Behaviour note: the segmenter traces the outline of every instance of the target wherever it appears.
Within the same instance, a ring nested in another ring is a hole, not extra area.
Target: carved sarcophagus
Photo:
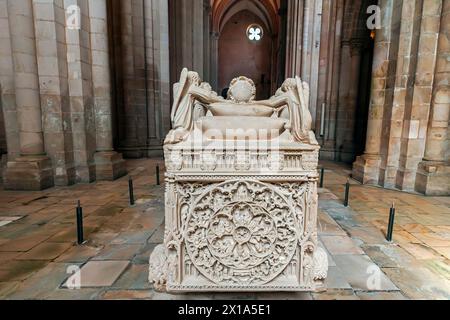
[[[327,255],[317,244],[317,164],[319,147],[309,129],[307,105],[307,86],[298,79],[288,79],[274,97],[266,101],[254,101],[254,84],[243,76],[232,81],[228,100],[218,97],[198,79],[198,74],[184,70],[180,82],[174,87],[175,101],[172,115],[173,129],[167,138],[164,148],[166,165],[165,224],[164,243],[156,247],[150,258],[149,280],[154,283],[156,289],[172,292],[207,291],[292,291],[315,290],[322,288],[327,271]],[[238,122],[228,118],[227,102],[231,111],[234,107]],[[186,94],[189,98],[182,102]],[[218,125],[211,125],[216,120]]]

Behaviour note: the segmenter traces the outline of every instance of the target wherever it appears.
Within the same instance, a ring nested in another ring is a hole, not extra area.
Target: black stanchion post
[[[156,167],[156,184],[159,185],[160,185],[160,169],[158,164]]]
[[[322,188],[323,188],[324,173],[324,169],[322,166],[320,173],[320,180],[319,187]]]
[[[77,241],[78,245],[81,245],[83,242],[84,241],[83,236],[83,223],[82,208],[80,202],[80,200],[78,200],[78,202],[76,210],[77,228]]]
[[[132,178],[133,177],[129,176],[129,201],[130,205],[134,205],[135,201],[134,200],[133,183]]]
[[[386,241],[392,241],[393,230],[395,215],[395,207],[393,202],[392,205],[390,209],[388,226],[387,231]]]
[[[345,186],[345,191],[344,206],[346,207],[348,206],[349,198],[349,193],[350,185],[349,180],[348,178]]]

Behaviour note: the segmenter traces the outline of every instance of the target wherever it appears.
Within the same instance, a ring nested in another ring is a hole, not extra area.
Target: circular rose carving
[[[243,269],[256,266],[262,263],[263,259],[269,255],[274,248],[274,244],[277,237],[277,233],[274,220],[270,216],[263,208],[251,203],[237,202],[226,206],[217,212],[210,221],[207,233],[208,246],[211,252],[220,262],[229,267]]]
[[[187,227],[185,237],[186,251],[195,267],[207,278],[216,283],[236,285],[259,285],[267,283],[281,273],[291,261],[297,248],[297,236],[294,213],[295,209],[291,207],[282,194],[273,186],[255,181],[233,181],[219,184],[214,186],[194,201],[187,219]]]

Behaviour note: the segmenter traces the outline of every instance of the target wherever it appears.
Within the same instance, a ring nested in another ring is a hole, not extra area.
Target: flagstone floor
[[[147,280],[148,258],[155,245],[162,242],[164,228],[163,213],[163,186],[155,186],[154,172],[157,162],[163,170],[163,160],[128,160],[127,165],[135,185],[136,206],[130,207],[128,203],[128,176],[115,181],[54,188],[39,192],[13,192],[0,189],[0,299],[267,299],[450,299],[450,197],[428,197],[361,185],[351,179],[350,207],[342,206],[344,186],[350,173],[350,167],[333,163],[322,163],[326,168],[323,188],[319,190],[319,237],[322,245],[329,253],[329,276],[327,281],[328,291],[319,293],[199,294],[173,295],[155,292]],[[86,244],[76,246],[75,208],[78,199],[83,207]],[[397,209],[393,243],[389,243],[385,239],[389,208],[393,201]],[[76,268],[81,268],[81,289],[69,289],[66,281]]]

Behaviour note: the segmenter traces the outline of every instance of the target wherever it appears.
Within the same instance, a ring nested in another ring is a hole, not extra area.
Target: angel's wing
[[[174,84],[174,99],[171,112],[171,119],[172,123],[174,121],[176,112],[178,108],[178,106],[180,102],[183,97],[184,90],[187,84],[188,76],[188,69],[184,67],[181,73],[179,83]]]
[[[309,103],[310,91],[309,86],[307,82],[303,82],[299,77],[296,77],[297,86],[297,90],[300,97],[300,101],[301,103],[300,107],[301,115],[301,128],[304,135],[311,129],[312,119],[311,112],[310,114],[309,107]]]
[[[301,79],[300,79],[297,75],[295,79],[296,81],[296,92],[295,92],[299,99],[299,101],[301,105],[305,105],[307,103],[303,88],[303,83]]]
[[[307,82],[303,81],[302,84],[302,86],[305,98],[306,106],[308,106],[309,109],[310,89],[310,88]]]

